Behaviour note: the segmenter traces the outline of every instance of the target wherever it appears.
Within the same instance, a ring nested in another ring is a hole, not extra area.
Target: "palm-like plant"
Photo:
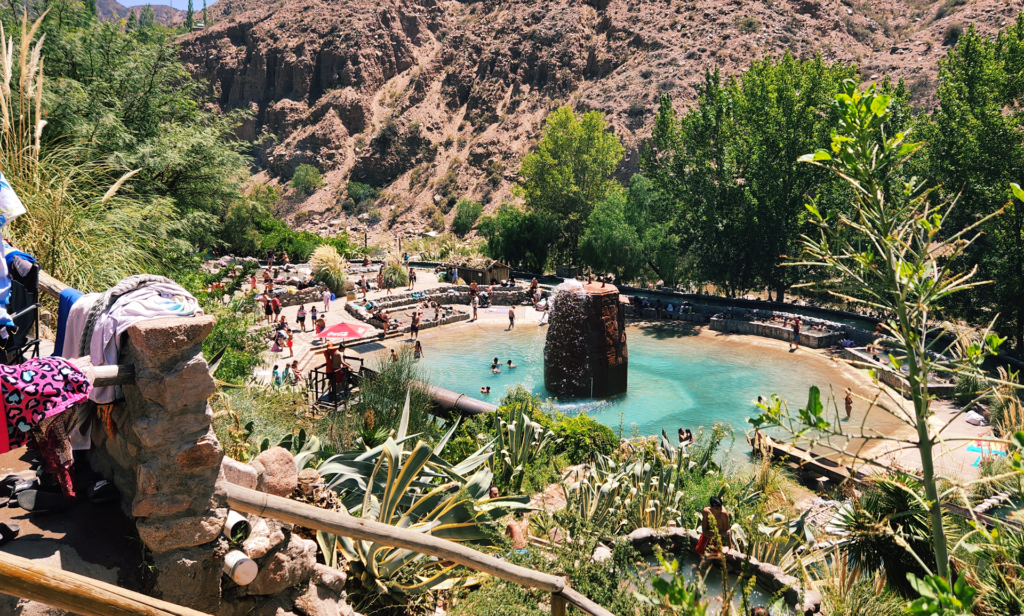
[[[922,496],[923,489],[920,480],[900,472],[890,476],[873,479],[859,501],[842,509],[833,523],[843,537],[839,543],[846,551],[850,566],[873,572],[884,567],[889,584],[901,593],[910,596],[913,590],[907,580],[907,572],[922,577],[935,566],[935,557],[931,547],[931,528],[928,507]],[[950,524],[946,524],[948,537]]]

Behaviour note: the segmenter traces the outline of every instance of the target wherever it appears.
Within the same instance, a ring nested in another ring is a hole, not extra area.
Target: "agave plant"
[[[485,499],[493,476],[484,465],[468,480],[448,482],[439,486],[426,486],[419,479],[436,455],[428,444],[419,442],[407,456],[395,441],[389,438],[382,447],[359,508],[359,517],[458,542],[472,542],[479,548],[492,546],[486,526],[515,509],[530,509],[528,497]],[[463,575],[456,566],[408,549],[396,548],[377,543],[327,535],[319,539],[325,548],[325,556],[336,545],[365,589],[388,595],[399,596],[429,591],[449,579]],[[383,488],[379,491],[373,488],[378,485]]]
[[[620,493],[623,487],[623,472],[619,471],[614,461],[605,456],[598,456],[590,474],[581,478],[577,475],[575,483],[568,485],[563,477],[560,483],[566,502],[565,512],[576,516],[592,528],[608,528],[615,531],[626,521],[620,518],[622,503]]]
[[[660,528],[678,520],[680,515],[680,506],[683,496],[681,488],[679,466],[646,462],[640,460],[630,464],[621,478],[629,491],[623,501],[623,506],[629,525],[635,528]],[[688,458],[681,452],[676,457],[680,466]]]
[[[406,443],[410,443],[420,435],[407,435],[410,411],[410,400],[408,394],[395,438],[390,437],[381,445],[359,451],[344,452],[330,457],[319,466],[318,471],[325,481],[325,486],[337,492],[342,503],[351,512],[359,511],[367,494],[372,493],[379,499],[387,486],[372,481],[372,476],[386,451],[399,462],[413,453],[405,450]],[[461,484],[467,483],[467,477],[486,463],[492,454],[493,440],[458,464],[451,465],[439,456],[457,429],[459,422],[455,421],[434,447],[425,463],[419,467],[415,476],[411,478],[410,488],[423,493],[435,487],[435,481],[443,478]],[[404,495],[406,507],[412,502],[414,496],[411,492]]]
[[[520,492],[526,467],[538,457],[548,445],[552,444],[554,435],[551,431],[547,431],[538,423],[531,420],[529,416],[530,405],[524,403],[510,405],[507,417],[503,417],[501,413],[495,413],[495,426],[497,437],[498,452],[490,460],[490,466],[499,483],[513,493]]]

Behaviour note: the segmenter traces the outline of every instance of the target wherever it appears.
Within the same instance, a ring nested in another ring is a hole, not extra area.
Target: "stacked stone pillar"
[[[123,386],[125,400],[113,413],[116,432],[111,438],[103,429],[94,430],[93,466],[115,482],[122,495],[122,506],[135,518],[141,540],[151,552],[155,576],[154,594],[168,601],[209,613],[216,613],[220,606],[221,563],[216,549],[227,512],[224,496],[217,488],[223,452],[211,426],[212,412],[207,401],[216,388],[202,353],[202,344],[213,328],[216,319],[210,316],[143,321],[129,328],[122,344],[122,362],[134,364],[137,375],[136,384]]]

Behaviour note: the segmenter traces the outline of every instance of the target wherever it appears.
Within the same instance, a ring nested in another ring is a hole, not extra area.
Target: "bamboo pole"
[[[0,551],[0,593],[43,603],[84,616],[207,616],[201,612],[176,605],[77,574],[41,564],[4,552]]]
[[[363,541],[369,541],[411,550],[460,564],[472,569],[524,586],[537,588],[547,592],[558,593],[563,591],[565,583],[562,578],[515,565],[457,543],[426,534],[413,532],[390,525],[325,510],[284,498],[233,485],[228,484],[224,486],[228,503],[234,510],[263,516]]]

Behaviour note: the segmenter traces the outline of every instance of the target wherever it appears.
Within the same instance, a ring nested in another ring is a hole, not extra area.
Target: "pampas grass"
[[[329,245],[321,245],[313,251],[310,258],[314,279],[325,284],[334,294],[339,295],[344,292],[347,277],[346,270],[346,262],[334,247]]]
[[[125,183],[134,173],[87,160],[74,144],[42,147],[42,131],[46,124],[42,102],[44,83],[42,48],[43,37],[34,40],[45,13],[29,26],[27,16],[23,17],[18,49],[13,37],[7,37],[0,23],[0,124],[3,130],[0,139],[0,168],[28,211],[5,227],[4,232],[14,246],[35,256],[42,268],[56,278],[83,291],[102,290],[128,275],[151,270],[157,265],[155,255],[167,240],[166,231],[173,222],[173,210],[167,202],[131,199],[121,193]]]

